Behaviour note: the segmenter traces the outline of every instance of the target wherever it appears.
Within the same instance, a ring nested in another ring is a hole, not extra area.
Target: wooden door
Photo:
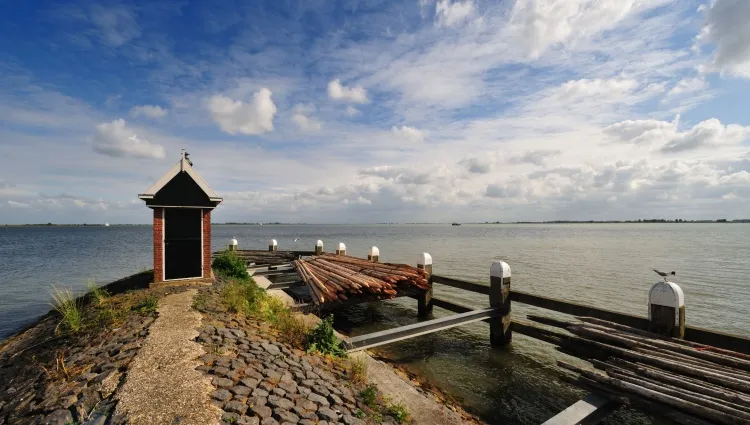
[[[194,208],[165,208],[164,226],[165,280],[191,278],[202,278],[202,210]]]

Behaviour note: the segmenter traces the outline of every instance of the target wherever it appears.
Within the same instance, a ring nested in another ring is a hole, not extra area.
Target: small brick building
[[[139,194],[139,198],[145,201],[147,206],[153,210],[153,227],[154,283],[185,279],[211,279],[211,212],[222,200],[193,168],[187,154],[183,148],[180,161],[144,193]]]

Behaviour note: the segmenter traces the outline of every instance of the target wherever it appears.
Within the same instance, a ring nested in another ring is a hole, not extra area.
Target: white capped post
[[[490,275],[490,306],[498,308],[501,314],[490,319],[490,341],[493,346],[504,346],[509,344],[512,338],[511,323],[511,302],[510,298],[511,282],[511,268],[506,262],[498,261],[491,264]]]
[[[649,321],[649,330],[653,332],[668,336],[679,338],[684,338],[685,330],[685,305],[684,294],[680,286],[675,283],[666,281],[660,281],[653,284],[649,292],[649,309],[648,313]]]
[[[431,277],[433,270],[433,261],[431,255],[428,253],[424,253],[419,256],[417,263],[417,268],[424,270],[430,284],[430,288],[417,295],[418,305],[418,316],[422,317],[429,316],[433,310],[433,304],[432,300],[433,296]]]
[[[236,238],[234,236],[230,241],[228,248],[229,251],[237,251],[238,246],[238,242]]]
[[[315,247],[315,253],[316,255],[320,255],[323,254],[323,241],[321,240],[317,240]]]
[[[273,239],[272,238],[269,242],[268,250],[272,252],[278,251],[278,244],[277,240]]]
[[[369,251],[368,256],[368,260],[377,263],[379,260],[379,250],[376,246],[372,246]]]
[[[346,255],[346,247],[344,243],[342,242],[340,242],[337,250],[336,251],[336,255]]]

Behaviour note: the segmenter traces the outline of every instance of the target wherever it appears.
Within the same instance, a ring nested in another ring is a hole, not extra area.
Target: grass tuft
[[[108,300],[110,296],[109,292],[102,288],[97,286],[95,280],[91,280],[87,282],[88,290],[96,304],[100,306],[104,304]]]
[[[365,387],[360,393],[360,397],[361,396],[365,405],[373,409],[377,407],[378,402],[377,397],[377,388],[374,384],[370,384]]]
[[[62,317],[60,324],[58,326],[58,330],[61,326],[67,331],[71,333],[75,333],[81,330],[83,326],[83,317],[80,303],[74,297],[72,290],[69,288],[62,289],[52,286],[52,306]]]
[[[356,357],[354,358],[350,358],[347,367],[347,375],[351,383],[357,385],[362,385],[366,382],[367,370],[367,365],[364,359],[360,357]]]
[[[250,277],[247,271],[247,267],[245,261],[234,252],[230,251],[224,251],[212,261],[212,267],[216,274],[222,277],[229,278],[247,279]]]
[[[410,420],[410,415],[406,406],[402,403],[398,403],[396,404],[392,404],[388,405],[387,410],[388,414],[394,418],[399,424],[408,423]]]
[[[346,352],[341,343],[335,335],[333,327],[333,316],[329,316],[321,320],[321,321],[317,326],[310,331],[307,341],[307,351],[312,352],[317,351],[324,355],[331,355],[337,357],[346,357]]]
[[[155,312],[157,308],[158,304],[158,298],[152,295],[147,297],[142,301],[132,307],[132,310],[138,312],[142,314],[149,314]]]

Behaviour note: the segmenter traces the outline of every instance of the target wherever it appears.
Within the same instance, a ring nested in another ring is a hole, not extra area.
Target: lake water
[[[676,279],[686,294],[687,324],[749,336],[750,270],[750,224],[569,224],[565,225],[376,225],[360,226],[336,225],[214,225],[213,234],[214,250],[226,244],[231,237],[237,237],[241,248],[265,249],[270,238],[278,239],[279,249],[312,249],[317,238],[324,241],[326,251],[334,250],[340,241],[346,243],[349,255],[365,256],[371,245],[380,247],[381,261],[415,264],[422,251],[432,254],[436,274],[488,283],[490,263],[501,259],[512,267],[512,287],[520,290],[645,316],[648,290],[657,277],[651,269],[677,270]],[[378,354],[420,376],[458,400],[489,423],[538,424],[578,399],[582,392],[560,381],[554,361],[562,356],[549,345],[517,334],[510,349],[492,350],[488,343],[488,325],[478,323],[389,345],[378,350]],[[46,227],[0,228],[0,340],[49,310],[49,291],[52,284],[85,291],[87,279],[102,284],[152,267],[151,227]],[[336,326],[352,335],[416,322],[416,300],[401,299],[350,307],[336,314]],[[487,306],[486,297],[436,285],[436,296],[454,299],[467,305]],[[621,411],[606,422],[612,424],[657,424],[655,419],[629,411]],[[512,310],[515,318],[538,310],[515,303]],[[436,317],[451,313],[435,308]]]

